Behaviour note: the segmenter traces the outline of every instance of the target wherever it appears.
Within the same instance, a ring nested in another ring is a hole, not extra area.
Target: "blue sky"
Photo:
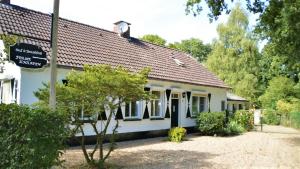
[[[113,23],[120,20],[123,20],[131,23],[131,35],[135,37],[140,37],[145,34],[156,34],[164,38],[169,42],[179,41],[193,37],[201,39],[206,43],[210,42],[215,38],[217,38],[216,26],[220,23],[225,22],[228,16],[224,15],[220,17],[218,21],[210,23],[207,14],[207,9],[205,9],[200,16],[194,17],[195,16],[185,14],[185,4],[186,0],[104,0],[60,0],[60,17],[61,17],[109,30],[113,30]],[[11,3],[17,5],[50,14],[52,11],[54,0],[11,0]],[[254,26],[256,17],[250,14],[250,24]]]

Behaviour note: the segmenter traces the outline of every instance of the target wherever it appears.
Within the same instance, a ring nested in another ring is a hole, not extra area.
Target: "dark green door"
[[[171,127],[177,127],[178,125],[178,117],[179,107],[179,103],[178,99],[172,99],[171,108]]]

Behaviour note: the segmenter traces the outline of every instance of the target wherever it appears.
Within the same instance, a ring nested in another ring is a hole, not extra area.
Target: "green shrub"
[[[238,135],[244,132],[245,132],[245,130],[243,126],[237,122],[233,120],[229,120],[231,121],[228,123],[226,128],[224,128],[224,134],[229,135]]]
[[[168,133],[169,142],[170,141],[175,142],[179,142],[183,141],[186,135],[186,129],[181,127],[173,127],[175,128],[171,128]]]
[[[299,130],[300,126],[300,112],[291,112],[290,115],[291,123],[291,127],[298,128]]]
[[[224,127],[225,113],[223,112],[204,112],[198,114],[196,122],[197,123],[197,127],[202,134],[207,135],[211,135],[215,134],[222,133],[223,127]]]
[[[279,125],[280,123],[280,118],[277,114],[276,111],[269,109],[267,109],[263,111],[263,123],[273,125]]]
[[[37,168],[41,169],[45,168],[49,168],[54,165],[58,165],[60,162],[59,157],[61,154],[64,147],[64,142],[67,135],[67,118],[62,114],[42,108],[33,108],[23,105],[10,104],[10,105],[1,104],[0,107],[0,153],[0,168],[15,169],[15,168],[30,169]]]
[[[235,113],[233,117],[234,121],[235,121],[239,124],[245,129],[248,131],[252,130],[254,127],[254,118],[253,113],[246,110],[240,110],[236,112]]]

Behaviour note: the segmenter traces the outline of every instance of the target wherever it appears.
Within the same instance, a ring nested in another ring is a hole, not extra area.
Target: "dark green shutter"
[[[120,107],[118,107],[115,119],[118,120],[123,119],[122,110],[121,109],[121,105],[118,106]]]
[[[14,85],[15,79],[13,79],[15,78],[11,79],[11,95],[12,97],[11,98],[15,97],[13,96],[14,90]]]
[[[210,105],[211,97],[211,93],[208,93],[208,112],[210,112]]]
[[[98,116],[98,120],[107,120],[107,118],[105,110],[104,110],[101,112],[100,113]]]
[[[190,102],[191,92],[187,92],[187,99],[188,105],[186,118],[187,118],[191,117],[190,106]]]
[[[171,90],[169,89],[166,90],[167,102],[167,107],[165,115],[165,118],[170,118],[170,112],[169,108],[170,102]]]
[[[68,84],[68,80],[67,79],[63,79],[62,82],[66,87]]]
[[[148,119],[149,117],[148,103],[147,99],[146,101],[146,105],[143,117],[143,119]],[[150,92],[150,88],[149,87],[145,87],[144,90],[144,91],[149,92]]]

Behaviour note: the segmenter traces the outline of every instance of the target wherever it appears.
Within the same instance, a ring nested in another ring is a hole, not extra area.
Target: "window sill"
[[[160,117],[154,117],[150,118],[150,120],[164,120],[164,118]]]
[[[135,118],[129,118],[127,119],[122,120],[124,121],[141,121],[143,119]]]

